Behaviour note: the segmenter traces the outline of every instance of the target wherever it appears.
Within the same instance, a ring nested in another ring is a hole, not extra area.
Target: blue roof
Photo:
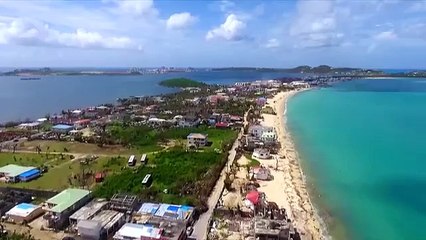
[[[27,178],[35,175],[40,174],[40,170],[38,169],[32,169],[30,170],[25,172],[19,175],[19,177]]]
[[[59,124],[54,126],[51,128],[56,129],[66,130],[71,129],[74,127],[72,126],[63,124]]]

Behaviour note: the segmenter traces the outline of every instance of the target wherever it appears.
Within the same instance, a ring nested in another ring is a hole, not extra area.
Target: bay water
[[[67,76],[46,76],[36,81],[21,81],[20,77],[6,76],[0,76],[0,122],[21,120],[22,121],[28,118],[33,119],[60,112],[62,110],[93,106],[106,103],[114,103],[117,98],[123,98],[131,96],[146,96],[170,93],[179,90],[160,86],[159,82],[165,79],[183,77],[204,82],[210,84],[218,84],[225,85],[232,84],[236,82],[247,81],[271,79],[283,77],[287,76],[294,77],[299,75],[285,73],[254,71],[244,70],[242,71],[204,71],[141,75],[113,75]]]
[[[315,203],[328,223],[334,239],[375,240],[426,239],[426,86],[426,79],[409,79],[399,78],[397,79],[363,79],[339,83],[330,88],[309,90],[295,96],[288,102],[288,126],[297,147]]]

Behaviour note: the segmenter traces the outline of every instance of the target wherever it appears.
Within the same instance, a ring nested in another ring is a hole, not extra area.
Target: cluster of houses
[[[50,198],[40,205],[36,205],[26,202],[22,202],[7,210],[2,218],[5,222],[22,223],[40,226],[40,230],[53,231],[66,230],[71,233],[79,236],[83,239],[92,239],[139,240],[143,239],[150,240],[180,240],[187,239],[187,236],[191,234],[191,227],[194,221],[194,208],[190,206],[161,203],[140,202],[136,196],[123,194],[116,194],[109,201],[105,199],[93,199],[92,193],[88,190],[71,188],[64,190]]]

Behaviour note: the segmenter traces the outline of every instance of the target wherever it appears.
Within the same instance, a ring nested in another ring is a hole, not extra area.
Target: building
[[[39,128],[41,124],[40,122],[34,122],[30,123],[23,123],[17,126],[21,129],[28,130],[35,130]]]
[[[289,222],[281,220],[277,220],[265,219],[257,217],[255,219],[254,229],[255,233],[255,238],[261,240],[290,240],[292,235],[294,234],[294,230],[292,226]]]
[[[80,119],[82,120],[78,120],[74,122],[74,128],[78,130],[81,129],[86,128],[91,122],[91,120],[89,119]]]
[[[26,223],[30,222],[34,219],[43,214],[44,212],[41,206],[26,203],[22,203],[17,205],[8,211],[5,215],[8,221],[21,224],[22,223]]]
[[[79,221],[77,225],[78,234],[80,235],[82,239],[92,240],[105,239],[109,239],[125,222],[125,215],[119,212],[111,210],[103,210],[90,219],[84,220]]]
[[[90,219],[103,210],[106,209],[107,205],[108,205],[108,201],[107,201],[95,199],[85,205],[78,210],[69,217],[69,221],[70,225],[76,226],[78,222],[82,220],[86,220]]]
[[[52,130],[53,132],[58,133],[66,134],[70,132],[70,131],[74,129],[74,126],[62,124],[59,124],[54,126],[53,125]]]
[[[269,169],[262,166],[258,167],[252,167],[250,170],[250,179],[254,178],[258,180],[266,181],[267,180],[271,180],[272,176]]]
[[[59,229],[63,227],[67,224],[70,216],[77,210],[86,204],[91,198],[91,192],[87,190],[79,189],[74,189],[70,188],[61,192],[53,197],[49,199],[45,202],[45,209],[47,213],[44,218],[46,221],[46,227],[50,228]]]
[[[270,159],[271,157],[269,149],[263,148],[257,148],[253,150],[252,158],[259,159]]]
[[[272,143],[275,143],[277,139],[277,135],[275,131],[275,130],[271,131],[267,131],[263,132],[260,138],[261,141],[264,142],[265,145],[268,145]]]
[[[127,223],[114,235],[113,239],[116,240],[151,240],[160,239],[162,230],[161,229],[150,226],[143,225],[137,224]]]
[[[115,210],[120,212],[129,213],[133,211],[138,203],[137,197],[133,195],[119,194],[115,194],[110,200],[110,209]]]
[[[186,230],[186,226],[181,222],[159,221],[159,222],[147,224],[139,224],[127,223],[114,235],[113,240],[157,240],[182,240],[187,239]]]
[[[194,146],[198,148],[199,147],[203,147],[207,145],[208,143],[208,136],[204,134],[198,133],[192,133],[187,136],[187,143],[188,147],[194,147]]]
[[[174,205],[162,203],[163,204],[151,203],[144,203],[136,213],[140,215],[153,216],[163,219],[178,221],[182,221],[188,224],[193,221],[194,209],[193,207],[184,205]],[[149,222],[149,220],[146,221]]]
[[[259,124],[255,124],[257,125],[251,125],[248,130],[248,133],[252,136],[257,138],[261,138],[262,134],[266,132],[275,132],[274,128],[272,127],[263,126]]]
[[[41,174],[40,170],[34,167],[29,167],[21,166],[13,164],[9,164],[0,168],[0,177],[4,178],[6,182],[11,182],[13,183],[21,181],[29,181],[37,177]]]

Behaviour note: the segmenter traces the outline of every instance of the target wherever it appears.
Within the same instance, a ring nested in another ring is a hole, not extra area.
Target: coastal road
[[[223,190],[224,186],[224,182],[226,174],[225,174],[232,165],[236,155],[236,150],[239,145],[239,139],[241,138],[242,132],[240,132],[229,153],[228,160],[225,167],[223,168],[219,178],[209,197],[208,202],[208,211],[200,215],[199,219],[198,219],[194,225],[194,230],[192,236],[199,240],[206,240],[208,234],[209,222],[212,216],[214,210],[219,200]]]

